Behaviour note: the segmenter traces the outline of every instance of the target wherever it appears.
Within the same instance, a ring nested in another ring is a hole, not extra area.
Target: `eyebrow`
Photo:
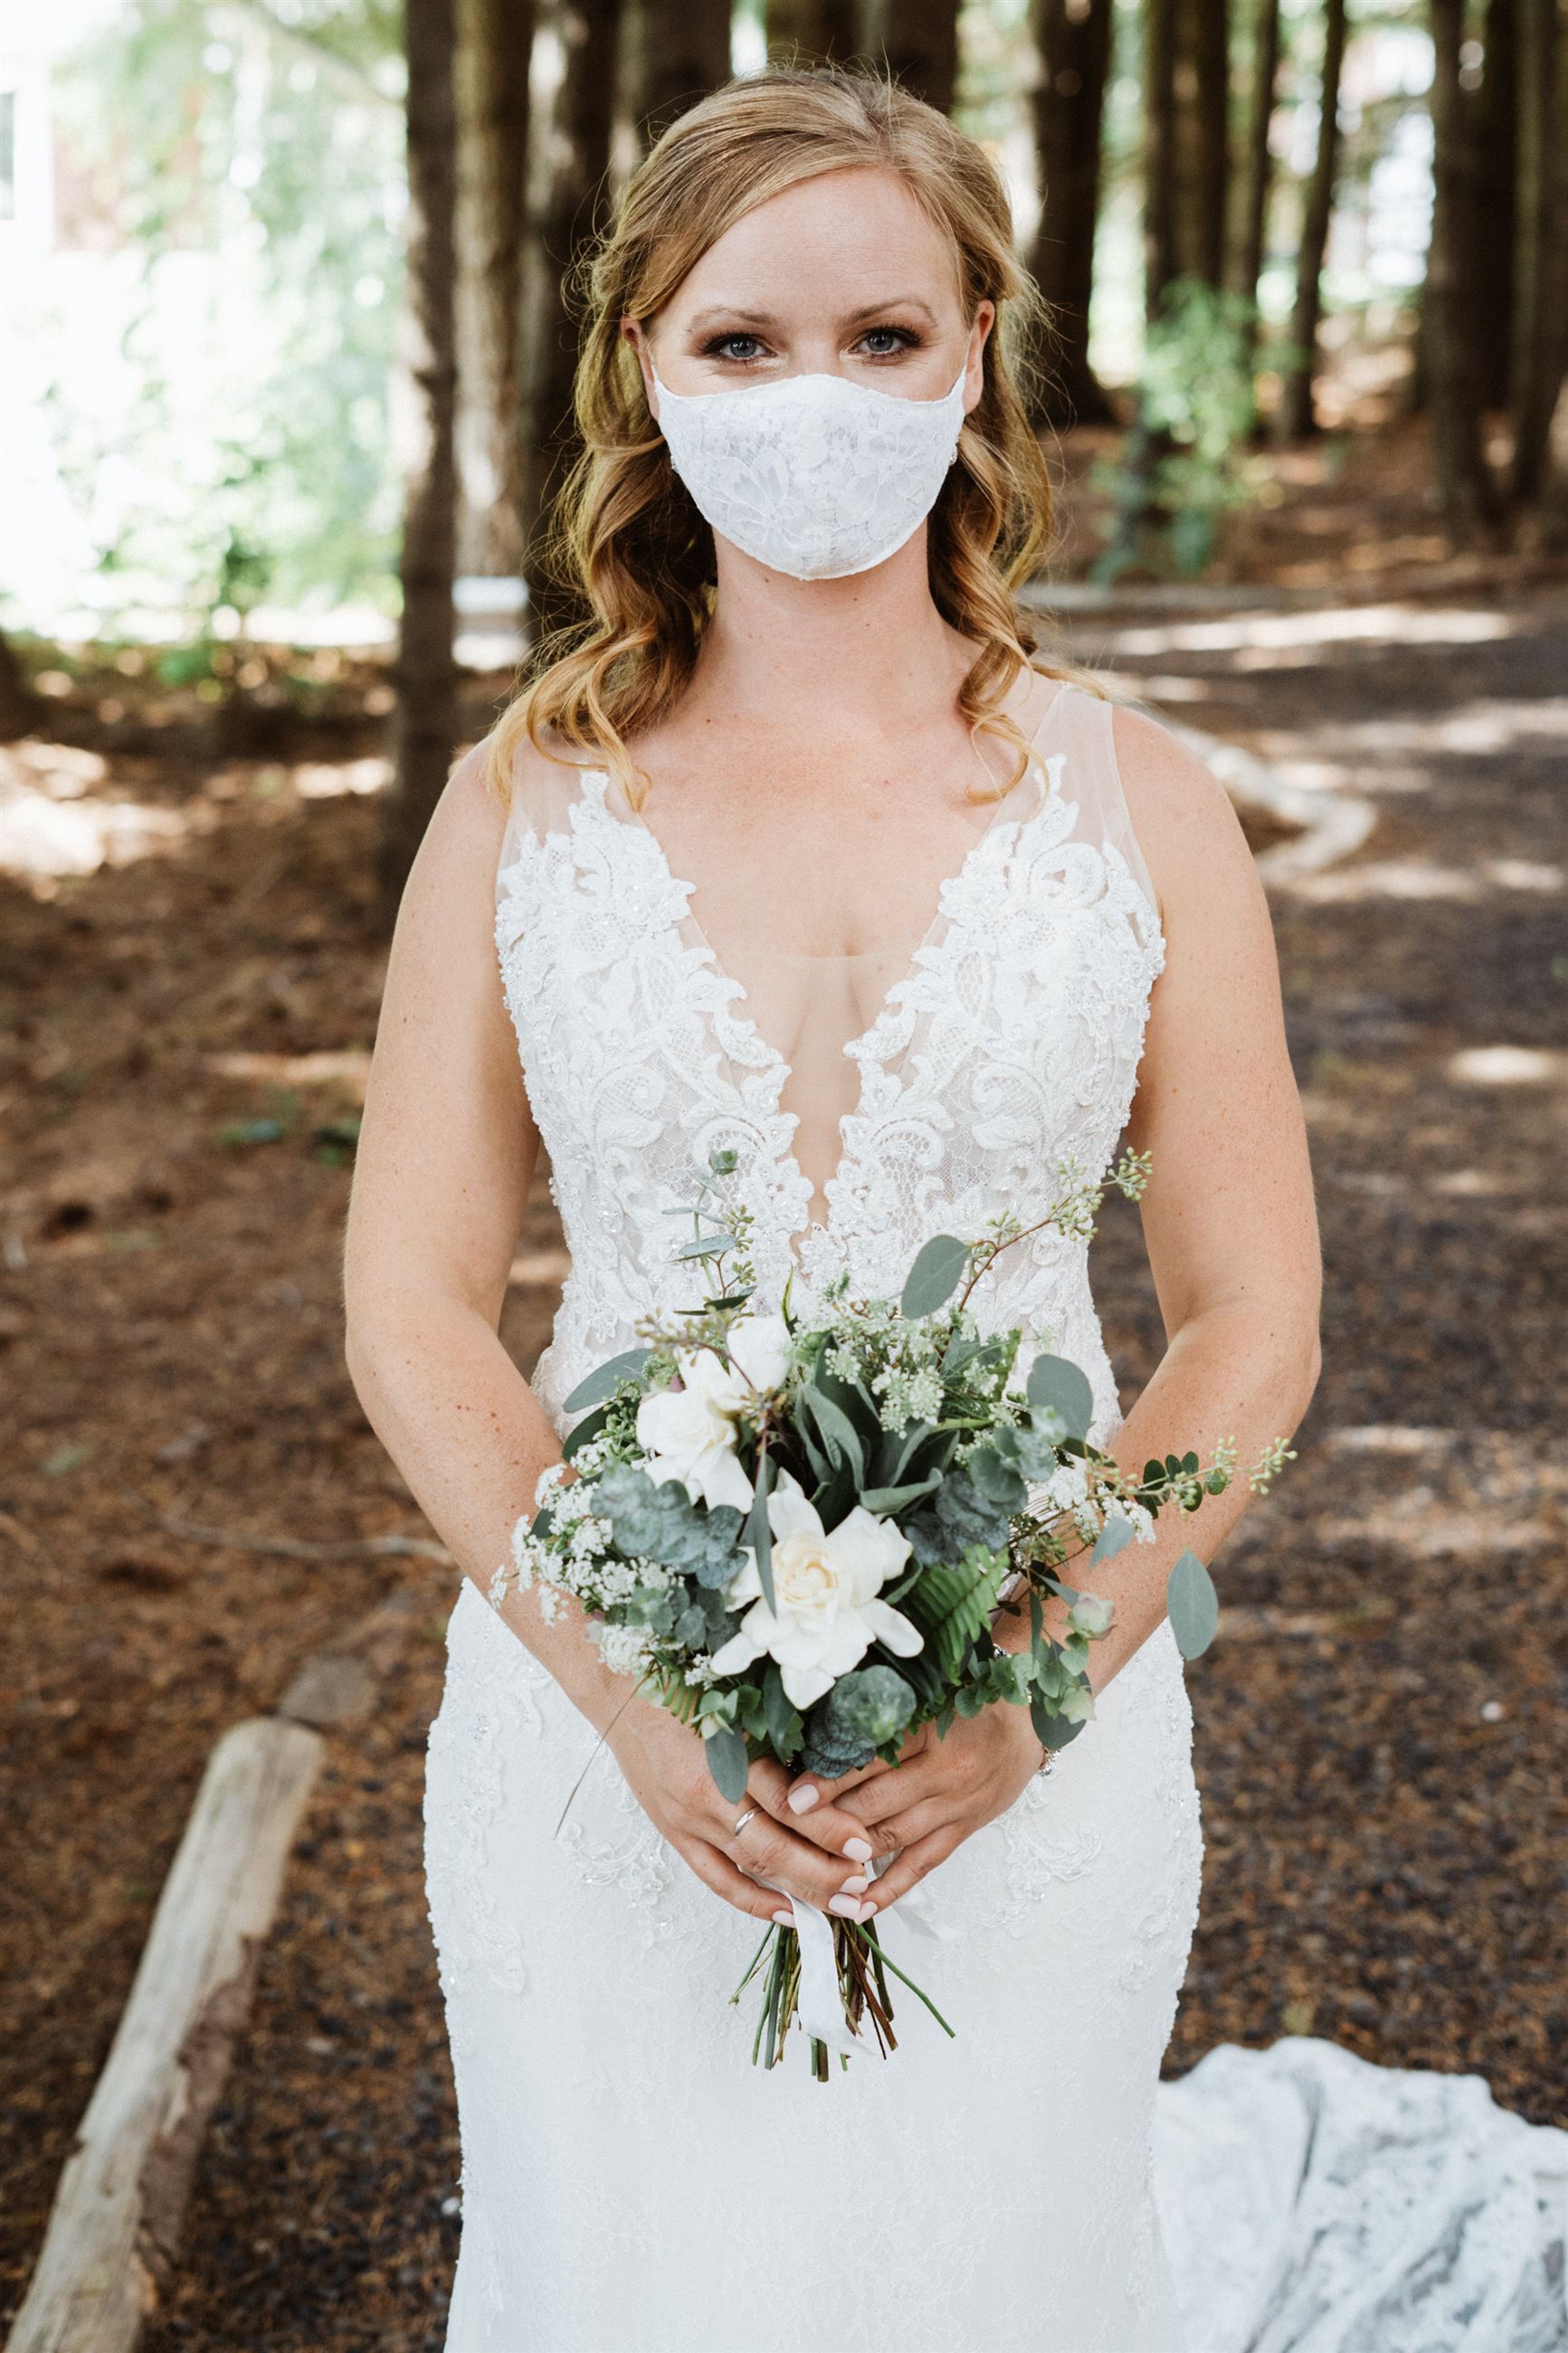
[[[695,314],[688,324],[692,331],[720,319],[753,327],[773,328],[781,324],[775,315],[765,311],[750,310],[738,305],[713,304]],[[895,295],[860,307],[848,314],[843,323],[853,326],[867,319],[896,310],[919,311],[928,322],[935,322],[935,315],[923,301],[912,295]]]

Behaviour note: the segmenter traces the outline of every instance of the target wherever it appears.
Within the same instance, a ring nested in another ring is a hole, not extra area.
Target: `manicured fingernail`
[[[789,1793],[787,1801],[792,1810],[799,1814],[809,1810],[818,1803],[820,1795],[818,1788],[814,1785],[807,1784],[795,1788]]]
[[[842,1883],[841,1892],[846,1894],[861,1894],[871,1883],[866,1876],[854,1876]]]
[[[876,1915],[879,1907],[875,1902],[867,1901],[860,1904],[859,1915],[862,1922],[868,1920]]]
[[[868,1841],[858,1837],[846,1841],[843,1852],[846,1856],[854,1861],[861,1862],[869,1862],[873,1856],[873,1846]]]
[[[773,1922],[782,1926],[794,1927],[794,1915],[792,1911],[780,1909],[774,1912],[772,1915]]]
[[[838,1916],[858,1921],[863,1916],[863,1907],[856,1897],[839,1892],[829,1900],[828,1910]]]

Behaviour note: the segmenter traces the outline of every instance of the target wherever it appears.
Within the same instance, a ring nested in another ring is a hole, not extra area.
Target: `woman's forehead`
[[[683,313],[749,307],[754,311],[786,302],[794,309],[805,302],[876,310],[919,303],[933,315],[958,303],[958,274],[952,245],[899,174],[888,170],[860,167],[825,174],[780,192],[742,214],[699,259],[670,299]]]

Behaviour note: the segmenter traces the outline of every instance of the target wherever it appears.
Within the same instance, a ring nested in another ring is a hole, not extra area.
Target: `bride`
[[[1316,1378],[1319,1272],[1312,1191],[1262,890],[1224,792],[1166,731],[1039,654],[1012,592],[1042,557],[1051,499],[1014,369],[1030,304],[996,171],[944,118],[871,77],[774,71],[718,91],[669,128],[633,179],[595,264],[576,399],[587,454],[564,500],[564,547],[595,615],[452,776],[414,867],[397,924],[363,1126],[346,1258],[349,1364],[372,1422],[465,1572],[428,1765],[426,1863],[462,2124],[464,2227],[447,2353],[1217,2353],[1219,2335],[1184,2334],[1155,2193],[1156,2086],[1195,1919],[1202,1853],[1188,1704],[1162,1595],[1176,1538],[1119,1556],[1114,1631],[1093,1648],[1096,1720],[1047,1760],[1022,1710],[1000,1705],[835,1787],[756,1765],[742,1809],[720,1799],[694,1736],[612,1673],[578,1618],[491,1583],[568,1426],[565,1398],[653,1312],[686,1303],[669,1212],[715,1151],[732,1150],[761,1292],[807,1304],[844,1269],[858,1294],[893,1292],[923,1240],[1038,1211],[1064,1158],[1099,1172],[1122,1135],[1153,1160],[1143,1223],[1168,1347],[1124,1421],[1087,1286],[1087,1244],[1043,1233],[984,1313],[1049,1341],[1091,1377],[1098,1438],[1135,1471],[1168,1444],[1236,1440],[1245,1460],[1297,1425]],[[730,1991],[784,1892],[900,1938],[925,1933],[954,2042],[914,2021],[891,2063],[858,2059],[825,2088],[801,2069],[757,2075]],[[517,1231],[542,1145],[572,1259],[552,1341],[525,1385],[496,1333]],[[1246,1502],[1241,1486],[1192,1523],[1211,1553]],[[1178,2169],[1202,2177],[1202,2137],[1187,2132]]]

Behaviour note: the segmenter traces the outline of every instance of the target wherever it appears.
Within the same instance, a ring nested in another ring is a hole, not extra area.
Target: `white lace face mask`
[[[799,375],[774,384],[690,396],[675,395],[653,373],[660,406],[658,421],[675,470],[711,529],[770,568],[809,581],[848,576],[879,565],[907,542],[930,512],[955,456],[963,421],[966,362],[948,394],[935,401],[904,398],[829,374]]]

